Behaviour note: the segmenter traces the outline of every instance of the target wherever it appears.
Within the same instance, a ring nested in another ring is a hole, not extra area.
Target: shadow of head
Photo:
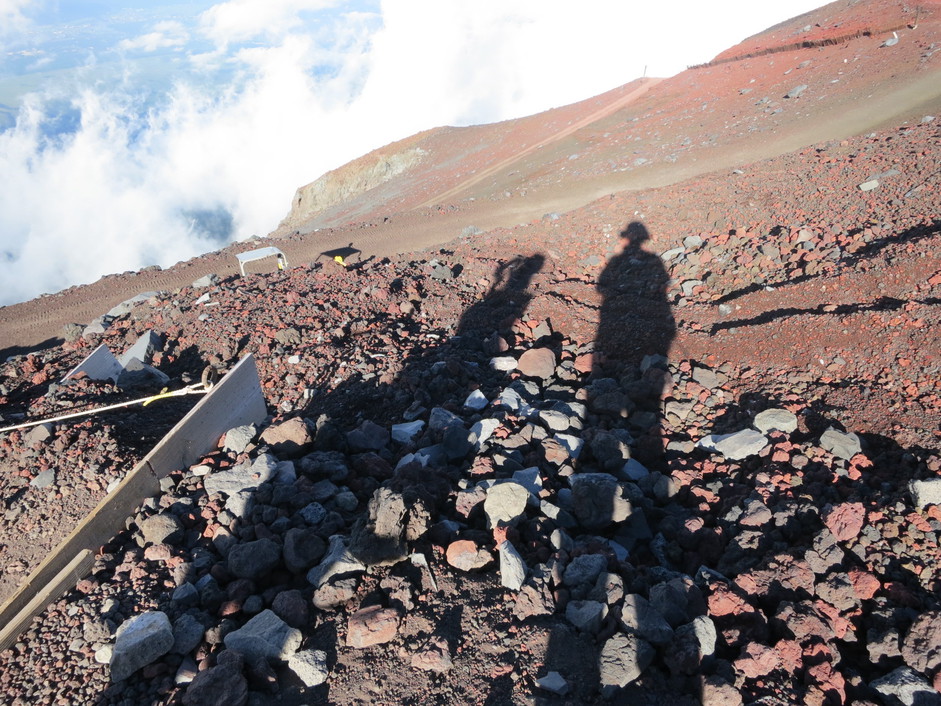
[[[544,256],[540,254],[535,254],[527,257],[518,256],[509,261],[503,262],[496,268],[492,291],[500,290],[509,291],[522,291],[527,289],[531,280],[543,267],[545,260]]]
[[[633,221],[627,225],[625,229],[619,235],[626,241],[625,246],[632,249],[640,249],[645,241],[651,240],[649,232],[644,224],[637,221]]]

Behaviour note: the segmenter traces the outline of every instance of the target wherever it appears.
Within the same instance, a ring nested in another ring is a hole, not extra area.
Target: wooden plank
[[[222,433],[235,426],[263,421],[267,411],[253,357],[249,355],[238,363],[161,441],[128,475],[56,548],[29,576],[13,595],[0,608],[0,651],[10,646],[35,615],[51,602],[57,599],[93,565],[86,558],[124,529],[125,523],[144,499],[160,492],[159,479],[173,471],[188,466],[213,449]]]
[[[167,437],[141,461],[150,465],[157,478],[162,478],[171,471],[191,465],[199,458],[215,448],[220,436],[233,427],[263,421],[267,414],[266,406],[253,356],[248,355],[229,371],[207,396],[188,413],[174,428]]]
[[[87,574],[93,565],[95,557],[93,551],[85,550],[80,552],[58,572],[52,580],[35,593],[32,599],[9,622],[3,631],[1,650],[10,646],[30,622],[32,618],[43,610]],[[18,627],[14,632],[13,627]]]

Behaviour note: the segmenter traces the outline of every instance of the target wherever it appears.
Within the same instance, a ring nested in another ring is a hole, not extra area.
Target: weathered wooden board
[[[220,436],[231,427],[264,421],[267,411],[253,357],[249,355],[238,363],[164,438],[29,576],[13,595],[0,608],[0,651],[9,647],[35,616],[83,577],[93,563],[94,553],[124,528],[126,520],[144,499],[160,492],[159,479],[173,471],[191,465],[201,456],[214,449]]]

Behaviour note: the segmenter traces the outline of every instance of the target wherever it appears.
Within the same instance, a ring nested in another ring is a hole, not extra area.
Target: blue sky
[[[643,75],[668,76],[708,59],[751,34],[818,6],[817,0],[799,0],[770,4],[748,0],[680,1],[664,11],[661,5],[620,0],[581,0],[577,3],[531,0],[229,0],[225,2],[122,3],[88,0],[0,0],[0,178],[6,186],[0,193],[0,306],[96,279],[102,275],[157,264],[165,267],[233,240],[269,233],[287,213],[295,188],[373,149],[434,126],[476,124],[523,116],[599,94]]]

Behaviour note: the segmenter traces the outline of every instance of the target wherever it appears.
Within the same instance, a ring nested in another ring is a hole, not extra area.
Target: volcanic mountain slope
[[[321,253],[342,249],[380,256],[443,244],[462,233],[530,222],[549,212],[564,212],[611,193],[655,187],[728,170],[823,141],[844,138],[941,112],[938,47],[941,6],[935,1],[909,5],[886,0],[835,2],[760,34],[723,53],[715,64],[692,69],[666,80],[640,79],[598,97],[531,117],[491,125],[430,130],[367,155],[298,190],[282,226],[273,232],[293,263],[313,262]],[[85,323],[138,292],[179,288],[208,273],[234,274],[237,270],[230,253],[253,246],[242,244],[162,270],[131,273],[0,310],[0,337],[9,353],[59,339],[65,323]]]
[[[837,3],[753,38],[715,63],[666,81],[634,83],[581,105],[510,124],[426,133],[363,160],[311,192],[327,210],[297,217],[281,236],[294,268],[239,279],[221,252],[165,272],[116,277],[30,304],[98,314],[142,289],[158,290],[96,332],[1,364],[2,414],[43,418],[61,407],[120,394],[105,385],[55,382],[100,341],[119,352],[149,329],[167,338],[154,362],[180,385],[196,378],[205,362],[226,370],[248,351],[255,355],[271,415],[261,427],[235,431],[196,466],[178,470],[99,554],[91,576],[50,605],[0,658],[0,687],[13,703],[651,703],[938,703],[941,686],[941,548],[941,198],[941,127],[923,105],[937,100],[936,3],[916,8],[875,2]],[[82,424],[0,436],[2,559],[22,573],[32,565],[31,547],[67,530],[112,479],[147,451],[154,422],[105,416]],[[120,639],[143,613],[165,647],[142,656]],[[346,268],[314,255],[352,243],[364,253]],[[839,109],[845,112],[848,132],[825,132]],[[236,474],[250,489],[233,494],[219,484]],[[818,130],[822,137],[791,150],[788,141]],[[207,287],[190,283],[213,269],[223,277]]]

